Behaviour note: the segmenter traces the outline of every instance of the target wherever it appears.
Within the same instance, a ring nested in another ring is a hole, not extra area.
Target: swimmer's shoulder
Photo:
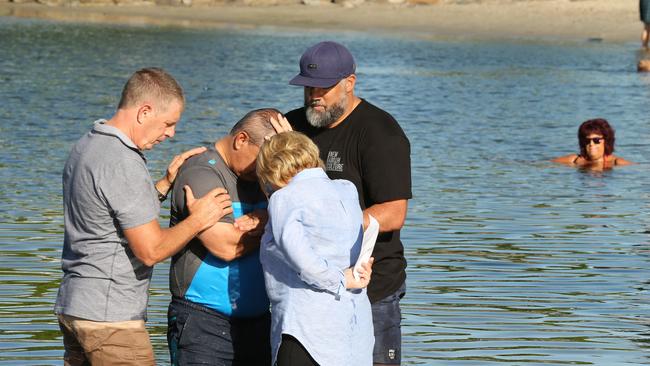
[[[636,163],[627,160],[623,158],[615,156],[613,156],[614,160],[613,161],[615,166],[623,166],[635,164]]]
[[[577,160],[579,159],[579,155],[575,154],[568,154],[570,155],[563,156],[556,158],[552,159],[551,162],[573,165],[573,164],[577,164]]]

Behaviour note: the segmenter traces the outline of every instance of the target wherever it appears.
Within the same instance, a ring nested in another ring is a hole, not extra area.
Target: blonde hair
[[[258,179],[262,187],[271,186],[281,187],[287,184],[296,174],[305,169],[311,168],[324,167],[323,161],[319,158],[319,149],[308,137],[301,133],[293,131],[278,134],[273,136],[262,145],[257,159],[256,168]]]

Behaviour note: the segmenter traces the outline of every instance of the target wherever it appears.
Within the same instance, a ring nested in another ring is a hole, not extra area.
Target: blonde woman
[[[363,234],[362,222],[363,218],[355,186],[350,181],[329,179],[324,171],[317,147],[309,138],[299,132],[285,132],[272,137],[262,145],[257,161],[257,175],[263,189],[269,197],[269,219],[261,242],[260,257],[264,272],[266,286],[272,309],[271,344],[274,365],[283,366],[322,365],[372,365],[373,335],[371,307],[365,289],[370,279],[372,259],[362,267],[358,281],[353,275],[351,269],[359,255]]]

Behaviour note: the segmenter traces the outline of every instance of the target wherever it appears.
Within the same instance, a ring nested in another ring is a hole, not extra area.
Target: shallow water
[[[61,364],[62,344],[52,309],[61,273],[59,267],[62,242],[61,171],[70,146],[91,127],[92,120],[111,116],[125,79],[140,66],[160,65],[175,75],[186,90],[188,104],[176,137],[147,154],[153,177],[161,176],[168,157],[190,147],[207,143],[225,133],[248,110],[271,105],[285,111],[300,104],[303,90],[286,85],[295,72],[299,55],[309,45],[323,39],[335,39],[349,46],[358,60],[358,94],[391,112],[401,123],[412,143],[413,197],[403,235],[408,263],[408,292],[403,301],[404,365],[562,365],[629,365],[650,363],[649,280],[650,270],[648,162],[650,77],[636,73],[637,43],[448,43],[377,37],[359,33],[326,33],[196,30],[63,24],[0,18],[0,178],[0,364],[19,365]],[[617,154],[642,164],[600,173],[577,170],[548,163],[549,158],[576,151],[576,128],[585,118],[606,117],[617,129]],[[148,323],[159,364],[168,364],[165,337],[168,263],[156,267],[152,285]]]

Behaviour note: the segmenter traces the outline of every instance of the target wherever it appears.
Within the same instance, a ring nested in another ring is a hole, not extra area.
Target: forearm
[[[309,232],[304,221],[304,212],[313,208],[296,202],[289,202],[277,201],[272,198],[269,207],[269,215],[272,219],[270,227],[274,238],[274,244],[268,247],[269,251],[274,252],[276,257],[282,259],[291,269],[297,273],[302,281],[315,288],[337,294],[345,288],[345,281],[342,269],[332,266],[326,257],[314,249],[320,245],[339,245],[335,236],[326,244],[316,235]],[[330,235],[338,235],[332,231]]]
[[[369,221],[368,215],[372,216],[379,222],[379,232],[387,232],[399,230],[403,227],[405,221],[407,209],[407,200],[396,200],[381,203],[370,206],[363,211],[364,215],[364,229],[368,227]]]
[[[193,237],[197,235],[201,227],[199,222],[191,217],[170,228],[163,229],[158,225],[157,221],[152,221],[143,228],[139,228],[137,233],[129,230],[125,230],[125,235],[135,256],[147,266],[152,266],[172,256],[182,249]]]
[[[247,254],[259,247],[260,240],[260,236],[251,235],[247,232],[236,229],[231,224],[219,223],[220,227],[214,230],[210,229],[203,232],[198,237],[206,249],[215,256],[225,261],[231,261]]]
[[[326,261],[320,258],[316,257],[321,263],[303,263],[304,266],[297,265],[295,269],[299,274],[300,277],[304,282],[317,289],[327,291],[336,295],[345,289],[345,285],[346,281],[344,272],[337,268],[333,268],[328,265]]]
[[[281,257],[285,259],[290,268],[294,270],[304,282],[315,288],[337,294],[345,287],[345,278],[342,269],[331,266],[328,260],[315,251],[312,245],[314,239],[303,235],[302,230],[285,230],[284,233],[277,242],[277,247],[281,253]]]
[[[201,199],[195,199],[190,187],[186,185],[185,189],[187,206],[191,215],[173,227],[166,229],[161,229],[157,218],[138,226],[124,230],[124,234],[133,253],[146,265],[151,266],[175,254],[200,232],[212,227],[224,216],[232,212],[231,203],[228,196],[223,188],[216,188],[209,192]]]

